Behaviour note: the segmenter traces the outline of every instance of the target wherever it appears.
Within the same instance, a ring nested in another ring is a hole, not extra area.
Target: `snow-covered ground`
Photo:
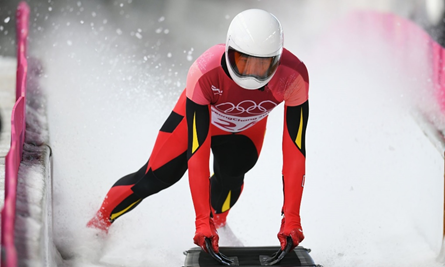
[[[64,259],[64,266],[182,266],[185,257],[181,252],[193,246],[194,213],[186,176],[174,186],[147,199],[133,211],[116,221],[105,239],[99,238],[84,226],[99,206],[110,186],[120,177],[139,168],[148,159],[158,130],[169,113],[184,86],[188,67],[196,57],[211,45],[225,41],[225,32],[231,19],[240,11],[252,7],[262,7],[277,15],[284,25],[286,47],[302,59],[308,67],[310,76],[310,117],[307,136],[307,174],[302,206],[302,222],[306,237],[301,245],[311,248],[315,262],[327,266],[442,266],[435,261],[441,247],[443,203],[443,159],[411,117],[416,98],[429,86],[427,69],[413,63],[414,74],[391,59],[393,54],[380,42],[369,43],[369,39],[349,38],[331,33],[344,30],[333,26],[337,20],[356,6],[392,10],[398,1],[375,1],[371,7],[364,1],[339,1],[334,7],[331,1],[231,1],[227,2],[210,1],[114,2],[103,6],[94,1],[84,2],[78,1],[53,8],[40,37],[33,31],[31,52],[43,60],[45,70],[42,83],[47,92],[50,135],[54,166],[54,227],[56,244]],[[279,231],[282,199],[281,180],[282,105],[271,114],[263,152],[257,165],[246,177],[243,195],[229,216],[229,226],[245,246],[279,245],[275,235]],[[234,241],[225,239],[220,245],[230,245]]]

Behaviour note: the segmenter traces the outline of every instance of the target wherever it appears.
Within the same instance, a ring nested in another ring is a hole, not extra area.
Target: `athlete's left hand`
[[[292,249],[299,245],[299,244],[302,240],[303,242],[304,236],[301,225],[299,221],[300,220],[288,220],[287,222],[283,216],[280,230],[277,236],[280,242],[281,248],[281,250],[285,250],[286,247],[288,242],[288,238],[289,236],[292,240],[293,245],[292,243],[291,249]]]
[[[288,253],[296,247],[304,238],[304,237],[298,217],[296,220],[290,220],[286,221],[284,217],[283,217],[279,233],[277,235],[280,242],[281,246],[280,250],[275,253],[270,257],[264,257],[260,259],[262,265],[269,266],[274,265],[280,262],[286,255]]]

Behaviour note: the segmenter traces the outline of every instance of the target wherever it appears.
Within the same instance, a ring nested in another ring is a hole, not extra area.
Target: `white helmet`
[[[278,67],[283,48],[283,33],[281,25],[277,18],[270,13],[259,9],[249,9],[236,15],[229,26],[226,43],[226,52],[225,54],[228,70],[232,78],[237,84],[245,89],[255,90],[265,86],[272,78]]]

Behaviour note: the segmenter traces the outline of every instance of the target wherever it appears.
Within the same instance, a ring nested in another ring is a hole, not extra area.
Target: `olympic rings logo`
[[[268,100],[263,101],[258,104],[251,100],[244,100],[236,105],[230,102],[222,103],[215,106],[218,110],[226,114],[235,115],[239,115],[245,113],[252,115],[260,115],[268,112],[278,105],[274,101]]]

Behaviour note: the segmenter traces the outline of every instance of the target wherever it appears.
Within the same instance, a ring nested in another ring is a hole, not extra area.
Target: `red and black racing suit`
[[[295,56],[284,48],[279,67],[274,76],[266,86],[257,90],[247,90],[240,87],[230,78],[225,61],[225,44],[213,46],[200,56],[189,69],[186,88],[180,97],[173,110],[161,128],[149,160],[141,169],[118,180],[109,191],[98,213],[102,217],[112,222],[138,205],[143,199],[176,183],[188,169],[190,186],[196,213],[196,224],[205,223],[213,213],[219,214],[227,211],[234,205],[241,193],[245,174],[254,166],[261,151],[269,112],[284,100],[284,127],[282,144],[283,158],[283,167],[282,172],[284,196],[284,204],[282,210],[287,221],[300,224],[300,208],[305,172],[305,135],[308,117],[308,75],[306,66]],[[209,161],[211,150],[214,157],[213,169],[214,173],[210,178]]]

